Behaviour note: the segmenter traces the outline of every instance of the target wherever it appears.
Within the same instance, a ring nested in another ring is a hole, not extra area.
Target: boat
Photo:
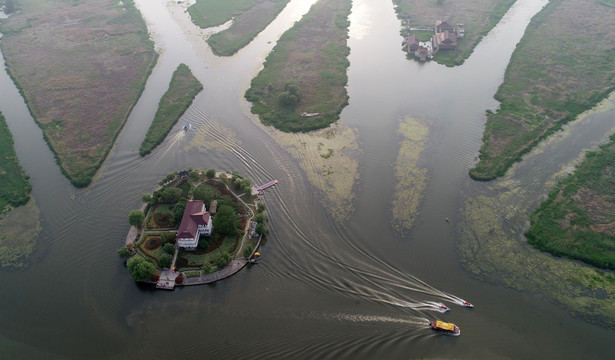
[[[473,308],[474,306],[474,305],[466,301],[463,301],[462,306],[469,307],[469,308]]]
[[[450,311],[450,307],[449,309],[448,307],[444,305],[440,305],[439,307],[439,311],[443,313],[449,311]]]
[[[317,112],[312,113],[302,112],[301,115],[303,117],[311,117],[318,116],[321,114]]]
[[[437,320],[438,321],[432,321],[430,326],[433,330],[438,331],[445,334],[456,336],[460,335],[460,328],[452,323],[448,323]]]
[[[183,128],[183,131],[187,132],[191,127],[191,124],[188,122],[187,121]]]

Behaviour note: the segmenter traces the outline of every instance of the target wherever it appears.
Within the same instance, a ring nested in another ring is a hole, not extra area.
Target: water
[[[492,97],[501,81],[508,60],[529,19],[545,2],[520,0],[497,28],[484,39],[464,66],[450,69],[433,63],[421,64],[406,60],[400,49],[399,25],[389,1],[355,0],[351,17],[349,86],[350,104],[341,115],[341,122],[357,130],[361,151],[354,155],[360,164],[352,219],[341,224],[333,220],[320,201],[324,195],[308,181],[298,161],[248,116],[242,95],[279,36],[307,11],[313,1],[292,1],[280,16],[248,46],[231,58],[215,58],[202,42],[203,33],[189,23],[181,7],[159,0],[138,0],[138,5],[162,54],[141,97],[95,182],[87,189],[74,189],[61,174],[15,87],[2,71],[0,104],[15,138],[17,153],[32,182],[34,195],[41,209],[43,231],[31,266],[23,271],[0,272],[3,291],[0,330],[1,358],[99,358],[103,359],[232,358],[404,358],[421,357],[468,358],[605,358],[613,352],[612,332],[581,321],[539,296],[477,281],[461,268],[455,246],[460,237],[454,225],[465,198],[486,187],[466,177],[477,155],[485,119],[484,110],[498,107]],[[151,193],[164,174],[187,167],[236,170],[260,184],[275,178],[281,182],[263,195],[270,211],[270,231],[261,262],[220,283],[165,292],[134,284],[116,254],[128,230],[127,214],[140,206],[141,193]],[[420,215],[410,232],[402,237],[390,228],[398,123],[406,116],[423,119],[430,133],[418,164],[429,173]],[[205,87],[165,142],[145,159],[138,156],[138,148],[175,68],[181,62],[188,64]],[[603,139],[605,119],[585,137],[574,138],[575,148],[563,151],[564,145],[531,159],[532,163],[549,163],[551,173]],[[433,318],[457,323],[463,331],[459,338],[439,336],[427,328]],[[530,171],[519,170],[518,180],[531,182]],[[457,305],[461,297],[477,306],[472,310]],[[179,130],[187,120],[194,126],[187,134]],[[435,303],[449,306],[452,311],[440,314]],[[545,161],[553,153],[562,153],[561,158]],[[452,219],[450,227],[443,221],[444,215]]]

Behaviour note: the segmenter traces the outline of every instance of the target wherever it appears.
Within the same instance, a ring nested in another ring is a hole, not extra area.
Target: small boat
[[[474,305],[466,301],[463,301],[462,306],[469,307],[469,308],[473,308],[474,306]]]
[[[311,117],[318,116],[321,114],[317,112],[312,113],[302,112],[301,115],[303,117]]]
[[[446,307],[448,306],[442,305],[439,307],[439,311],[443,313],[451,310],[449,309],[451,308]]]
[[[183,131],[187,132],[191,127],[191,124],[188,122],[187,121],[183,128]]]
[[[433,330],[438,331],[445,334],[456,336],[460,335],[460,328],[452,323],[448,323],[437,320],[438,321],[432,321],[430,326]]]

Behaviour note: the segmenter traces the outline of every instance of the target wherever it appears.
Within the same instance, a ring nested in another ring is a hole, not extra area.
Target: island
[[[157,60],[157,55],[143,19],[132,0],[115,1],[107,0],[56,1],[52,0],[21,0],[14,3],[15,11],[7,18],[0,21],[0,32],[3,36],[0,45],[5,58],[7,71],[20,91],[34,119],[42,130],[44,138],[53,152],[63,174],[77,187],[87,186],[109,153],[130,112],[142,93],[147,79]]]
[[[404,45],[409,57],[424,61],[433,58],[436,62],[449,66],[461,65],[472,53],[476,46],[489,31],[496,26],[516,0],[398,0],[394,0],[396,13],[403,25],[402,34],[404,38]]]
[[[253,0],[231,1],[207,0],[198,0],[187,9],[193,22],[201,28],[207,28],[230,24],[227,28],[213,34],[207,38],[207,42],[211,48],[213,53],[220,56],[231,56],[249,43],[283,10],[290,0]]]
[[[474,180],[488,181],[504,175],[511,166],[540,142],[585,111],[594,107],[615,89],[615,54],[612,36],[615,31],[615,23],[611,20],[615,15],[615,1],[574,0],[552,0],[531,21],[523,37],[517,46],[506,69],[504,80],[495,95],[496,100],[500,101],[500,107],[495,112],[487,110],[487,119],[478,163],[470,171],[470,175]]]
[[[41,230],[39,210],[34,200],[29,196],[32,188],[28,176],[23,169],[16,155],[13,138],[3,114],[0,113],[0,164],[0,268],[18,269],[26,266],[31,255],[35,248],[37,238]]]
[[[143,194],[144,207],[130,212],[129,219],[130,227],[125,246],[118,250],[119,256],[126,260],[127,268],[135,281],[153,284],[159,289],[172,290],[176,286],[208,284],[233,275],[249,263],[257,261],[260,255],[257,251],[267,230],[266,206],[258,197],[266,188],[278,184],[275,180],[262,186],[253,186],[250,180],[235,173],[218,172],[214,169],[202,170],[187,169],[170,173],[159,183],[160,187],[151,194]]]
[[[328,127],[332,123],[338,120],[342,109],[349,103],[346,87],[349,49],[347,43],[349,21],[348,17],[351,10],[351,0],[320,0],[312,6],[308,13],[290,29],[283,34],[272,51],[267,57],[263,68],[252,81],[250,87],[245,94],[245,98],[252,103],[251,113],[258,114],[263,125],[271,125],[284,132],[305,132]]]

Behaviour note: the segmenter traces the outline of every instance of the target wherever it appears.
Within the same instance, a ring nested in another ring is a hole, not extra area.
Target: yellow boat
[[[432,329],[443,333],[452,335],[456,336],[460,335],[460,328],[452,323],[448,323],[437,320],[438,321],[432,321],[430,325]]]

